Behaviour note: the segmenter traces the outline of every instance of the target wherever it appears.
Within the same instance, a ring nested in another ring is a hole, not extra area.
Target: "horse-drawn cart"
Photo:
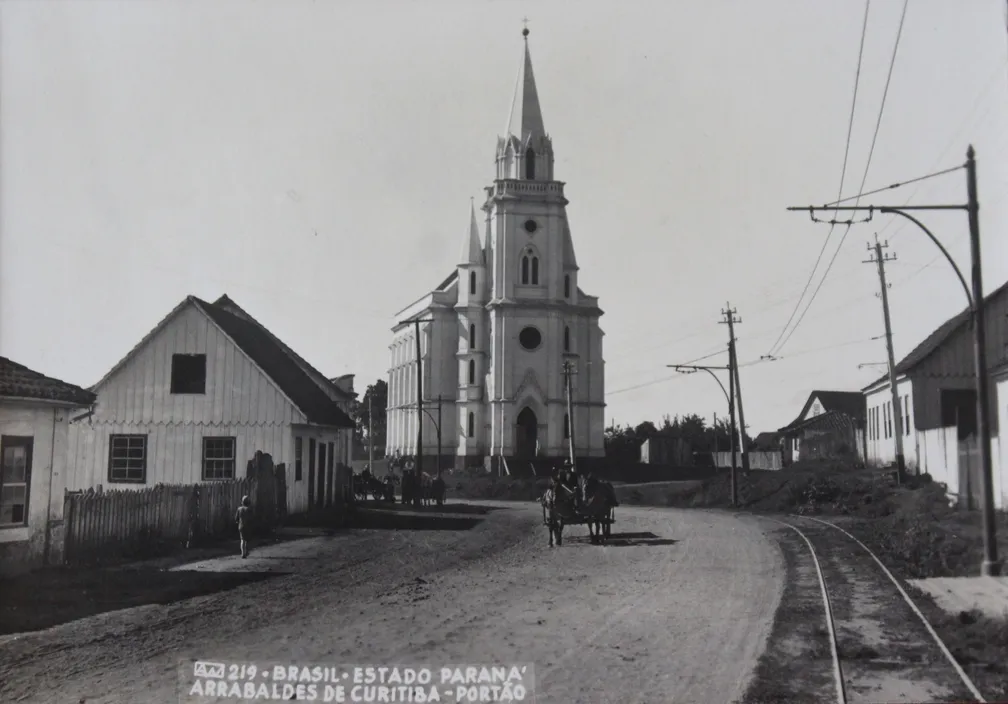
[[[589,537],[592,544],[605,543],[610,536],[615,514],[614,509],[618,504],[613,487],[610,483],[602,481],[586,488],[583,482],[575,489],[558,482],[553,483],[542,498],[543,521],[549,530],[549,546],[553,546],[555,537],[557,546],[562,545],[563,528],[568,525],[588,525]]]

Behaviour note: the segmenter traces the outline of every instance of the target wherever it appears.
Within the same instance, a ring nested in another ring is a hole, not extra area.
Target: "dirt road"
[[[215,561],[202,569],[266,571],[266,562],[294,573],[165,606],[148,606],[97,616],[33,634],[0,640],[0,700],[42,702],[176,702],[179,658],[304,663],[400,663],[534,662],[538,702],[730,702],[742,696],[766,641],[783,586],[784,566],[778,549],[753,520],[712,512],[638,508],[618,508],[612,546],[587,545],[585,527],[572,527],[563,547],[549,549],[538,506],[509,504],[477,517],[481,522],[465,530],[361,530],[271,547],[271,554]]]

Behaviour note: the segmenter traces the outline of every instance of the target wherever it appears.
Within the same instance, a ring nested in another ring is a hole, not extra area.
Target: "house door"
[[[319,470],[317,480],[317,489],[316,496],[317,506],[322,509],[325,505],[326,488],[327,474],[327,466],[326,462],[327,454],[327,446],[325,442],[320,442],[318,448],[318,466]]]
[[[515,454],[518,459],[531,459],[535,457],[538,437],[538,423],[536,415],[530,408],[526,407],[519,414],[516,420],[516,435]]]

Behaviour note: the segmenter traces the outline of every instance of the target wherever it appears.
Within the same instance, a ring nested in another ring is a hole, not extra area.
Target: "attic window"
[[[206,354],[173,354],[172,358],[170,388],[170,394],[205,394],[206,378]]]

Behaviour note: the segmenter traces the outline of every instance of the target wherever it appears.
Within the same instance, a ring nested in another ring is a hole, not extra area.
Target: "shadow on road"
[[[362,510],[374,509],[391,512],[431,513],[465,515],[486,515],[494,511],[507,510],[515,510],[509,507],[495,506],[485,506],[460,503],[447,503],[439,508],[435,505],[418,507],[399,503],[394,504],[382,502],[369,501],[365,503],[361,503],[357,505]]]
[[[0,581],[0,635],[40,630],[101,613],[149,604],[164,604],[232,589],[281,575],[274,573],[222,573],[160,570],[156,569],[80,569],[60,568],[35,572],[29,575]]]
[[[362,529],[395,530],[416,530],[420,531],[431,530],[456,531],[469,530],[482,522],[482,518],[455,516],[445,513],[435,514],[416,511],[411,513],[391,510],[358,509],[350,520],[348,527]]]
[[[613,532],[604,544],[611,547],[632,546],[669,546],[679,542],[673,539],[661,538],[657,535],[651,532],[631,532],[619,533]],[[573,536],[565,539],[572,544],[578,544],[591,545],[589,536]]]

